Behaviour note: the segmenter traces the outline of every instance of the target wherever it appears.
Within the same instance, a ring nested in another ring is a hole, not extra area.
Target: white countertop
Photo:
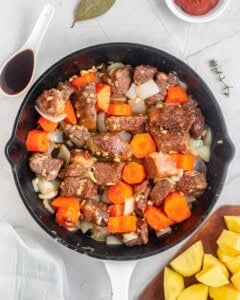
[[[64,56],[76,50],[92,45],[107,42],[134,42],[141,43],[165,50],[186,61],[206,82],[216,97],[225,117],[230,136],[236,148],[236,154],[230,166],[226,182],[215,208],[223,204],[240,204],[240,186],[239,182],[240,174],[240,124],[239,120],[240,104],[240,83],[239,79],[240,59],[240,20],[239,16],[240,6],[240,0],[232,0],[226,11],[217,19],[211,23],[199,24],[191,24],[183,22],[170,13],[163,0],[118,0],[108,13],[94,20],[76,23],[74,28],[70,28],[73,18],[73,13],[78,1],[74,0],[40,0],[36,1],[28,0],[0,0],[1,9],[0,16],[0,65],[22,45],[27,38],[41,10],[45,3],[52,3],[56,9],[55,15],[42,42],[38,56],[35,80],[51,65]],[[13,128],[14,120],[24,95],[11,99],[0,95],[1,106],[0,113],[1,126],[0,135],[1,146],[0,159],[0,220],[9,222],[13,225],[28,228],[50,238],[33,220],[23,204],[15,186],[9,164],[4,156],[4,147],[9,138]],[[102,262],[72,251],[61,245],[57,244],[66,265],[70,287],[70,299],[95,300],[111,300],[111,289],[110,282]],[[181,245],[178,245],[172,249],[138,262],[131,279],[129,294],[129,299],[136,299],[138,294],[149,281],[165,264]],[[226,81],[234,87],[230,92],[229,99],[222,96],[220,83],[216,79],[215,74],[211,73],[207,61],[212,58],[218,60],[226,77]]]

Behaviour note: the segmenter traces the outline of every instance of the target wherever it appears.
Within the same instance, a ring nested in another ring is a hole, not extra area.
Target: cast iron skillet
[[[11,165],[16,185],[23,201],[32,216],[45,231],[64,245],[79,252],[96,258],[118,260],[130,260],[142,258],[156,254],[171,247],[191,234],[204,220],[208,215],[216,202],[223,186],[229,164],[234,154],[234,147],[228,136],[223,116],[215,98],[201,78],[186,64],[174,57],[160,50],[143,45],[127,43],[113,43],[94,46],[81,50],[67,56],[49,68],[36,82],[26,96],[17,115],[12,135],[5,148],[6,155]],[[28,131],[36,127],[36,123],[38,116],[34,108],[36,98],[42,91],[56,86],[58,82],[66,80],[71,76],[78,73],[80,69],[87,69],[94,65],[110,61],[124,62],[133,66],[144,64],[149,64],[155,66],[160,70],[164,72],[176,71],[181,79],[188,84],[188,91],[197,100],[209,126],[212,130],[213,142],[211,149],[211,159],[209,163],[207,177],[209,187],[198,201],[194,204],[192,216],[181,224],[174,227],[172,234],[158,240],[154,235],[150,235],[150,242],[145,246],[130,247],[122,246],[107,246],[103,243],[97,242],[88,237],[83,235],[80,231],[72,233],[57,225],[53,217],[43,206],[33,189],[31,181],[34,176],[28,166],[29,153],[25,149],[24,143]]]

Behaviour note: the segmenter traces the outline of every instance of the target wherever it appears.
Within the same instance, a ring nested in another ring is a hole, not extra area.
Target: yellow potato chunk
[[[214,300],[240,300],[240,294],[233,284],[228,284],[221,287],[209,287],[209,293],[210,297]]]
[[[220,246],[218,247],[216,252],[219,259],[222,263],[225,263],[231,260],[237,256],[238,256],[238,252],[235,251],[228,247]]]
[[[228,279],[222,270],[218,265],[213,265],[209,267],[204,269],[198,273],[195,276],[198,281],[206,285],[213,287],[217,287],[222,286],[229,283],[229,281]]]
[[[227,278],[229,277],[229,273],[225,265],[221,262],[214,256],[211,254],[206,253],[205,255],[204,253],[203,264],[203,269],[206,269],[207,268],[215,265],[220,267],[222,271]]]
[[[177,272],[182,275],[182,276],[187,277],[191,276],[196,273],[201,269],[203,258],[204,253],[203,246],[201,241],[197,241],[186,250],[170,262],[171,267]]]
[[[239,271],[240,271],[240,255],[238,256],[237,256],[230,260],[226,262],[226,265],[227,267],[233,274]]]
[[[177,298],[177,300],[207,300],[208,298],[208,288],[206,285],[202,284],[194,284],[183,290]]]
[[[231,280],[233,284],[240,293],[240,271],[238,272],[236,272],[231,278]]]
[[[174,271],[167,267],[165,267],[164,272],[163,287],[164,285],[164,294],[165,300],[176,300],[178,296],[184,288],[184,281],[182,276]]]
[[[234,250],[240,254],[240,234],[229,230],[224,229],[219,237],[217,241],[218,246],[225,247],[227,247],[233,250]]]
[[[228,229],[237,233],[240,233],[240,216],[224,216],[224,220],[226,225]]]

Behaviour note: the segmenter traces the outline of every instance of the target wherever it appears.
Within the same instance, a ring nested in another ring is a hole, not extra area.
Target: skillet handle
[[[137,261],[124,261],[120,262],[114,261],[104,261],[104,264],[110,278],[112,289],[112,300],[128,300],[128,290],[131,276],[134,269],[136,265]]]

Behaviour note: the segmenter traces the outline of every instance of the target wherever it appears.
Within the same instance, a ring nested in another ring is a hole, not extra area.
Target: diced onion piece
[[[184,82],[179,80],[178,84],[182,89],[187,90],[187,84]]]
[[[131,134],[125,131],[122,131],[118,133],[122,139],[123,139],[128,142],[131,140],[132,136]]]
[[[52,214],[56,213],[55,212],[55,211],[52,207],[49,202],[49,199],[44,199],[43,202],[43,206]]]
[[[57,130],[53,132],[48,134],[48,137],[51,142],[55,143],[60,144],[64,143],[63,131],[59,130]]]
[[[126,233],[121,236],[123,236],[123,240],[124,244],[125,244],[130,241],[135,239],[138,238],[138,234],[135,232],[129,232],[131,233]]]
[[[74,232],[75,232],[79,229],[76,227],[69,227],[65,229],[69,230],[67,231]]]
[[[32,183],[34,191],[38,193],[39,191],[38,183],[39,179],[40,178],[36,177],[32,180]]]
[[[159,93],[159,88],[158,86],[153,79],[152,79],[143,83],[136,88],[137,92],[137,96],[144,100],[158,93]]]
[[[106,244],[109,245],[122,245],[122,241],[115,236],[114,235],[110,235],[108,236],[107,236],[106,240]]]
[[[66,114],[64,113],[58,116],[53,116],[43,113],[36,105],[35,107],[36,111],[43,117],[48,120],[56,123],[60,122],[66,118]]]
[[[84,174],[84,178],[85,177],[91,180],[95,183],[97,183],[97,181],[95,177],[94,178],[94,173],[92,171],[88,171]],[[100,200],[99,198],[98,200]]]
[[[108,199],[108,189],[105,189],[102,195],[102,197],[101,201],[108,204],[110,203]]]
[[[134,197],[129,197],[131,198],[127,198],[124,203],[124,215],[128,215],[132,213],[133,213],[134,209],[135,201]]]
[[[185,196],[185,197],[188,203],[190,204],[196,200],[196,198],[192,196],[186,195]]]
[[[210,158],[210,147],[206,145],[205,145],[201,147],[198,147],[197,149],[197,153],[204,161],[209,162]]]
[[[78,222],[77,226],[82,232],[83,233],[85,234],[87,231],[93,228],[93,224],[89,222],[83,221],[79,221],[81,222]]]
[[[60,149],[57,157],[62,160],[64,161],[66,167],[69,164],[71,155],[70,152],[67,147],[63,144],[60,147]]]
[[[179,169],[179,171],[178,175],[174,175],[169,178],[174,182],[176,182],[180,181],[181,177],[182,178],[184,171],[183,173],[183,169]]]
[[[212,133],[210,128],[207,128],[206,135],[204,136],[204,140],[203,140],[205,145],[210,146],[211,146],[212,142]]]
[[[92,238],[97,241],[106,241],[107,235],[107,227],[105,226],[101,226],[93,225],[93,228],[91,230],[92,233],[91,238]]]
[[[166,234],[170,233],[172,231],[171,227],[167,227],[164,229],[159,231],[155,231],[156,235],[158,238],[161,237]]]
[[[48,194],[59,189],[60,183],[57,179],[50,181],[43,177],[39,176],[38,177],[38,187],[41,194]]]
[[[129,103],[131,105],[132,113],[137,114],[145,113],[146,112],[146,108],[145,101],[139,98],[134,99],[136,100],[130,100]]]
[[[121,102],[126,102],[127,99],[125,95],[112,95],[110,99],[110,100],[116,102],[114,101]]]
[[[105,114],[104,112],[100,112],[99,114],[98,112],[97,119],[97,127],[99,132],[103,132],[107,131],[107,129],[105,123]]]
[[[189,149],[192,154],[194,155],[198,155],[197,148],[203,146],[203,140],[201,139],[196,139],[190,138],[189,143],[190,149]]]
[[[58,192],[59,191],[56,190],[52,191],[47,194],[40,194],[42,193],[38,194],[38,195],[40,199],[44,200],[48,200],[52,199],[57,196]]]
[[[124,66],[122,63],[116,62],[111,64],[107,67],[107,70],[110,74],[120,68]]]
[[[136,84],[132,83],[129,89],[126,93],[126,95],[129,99],[134,100],[136,99],[137,95],[137,91],[136,87],[137,88]]]

